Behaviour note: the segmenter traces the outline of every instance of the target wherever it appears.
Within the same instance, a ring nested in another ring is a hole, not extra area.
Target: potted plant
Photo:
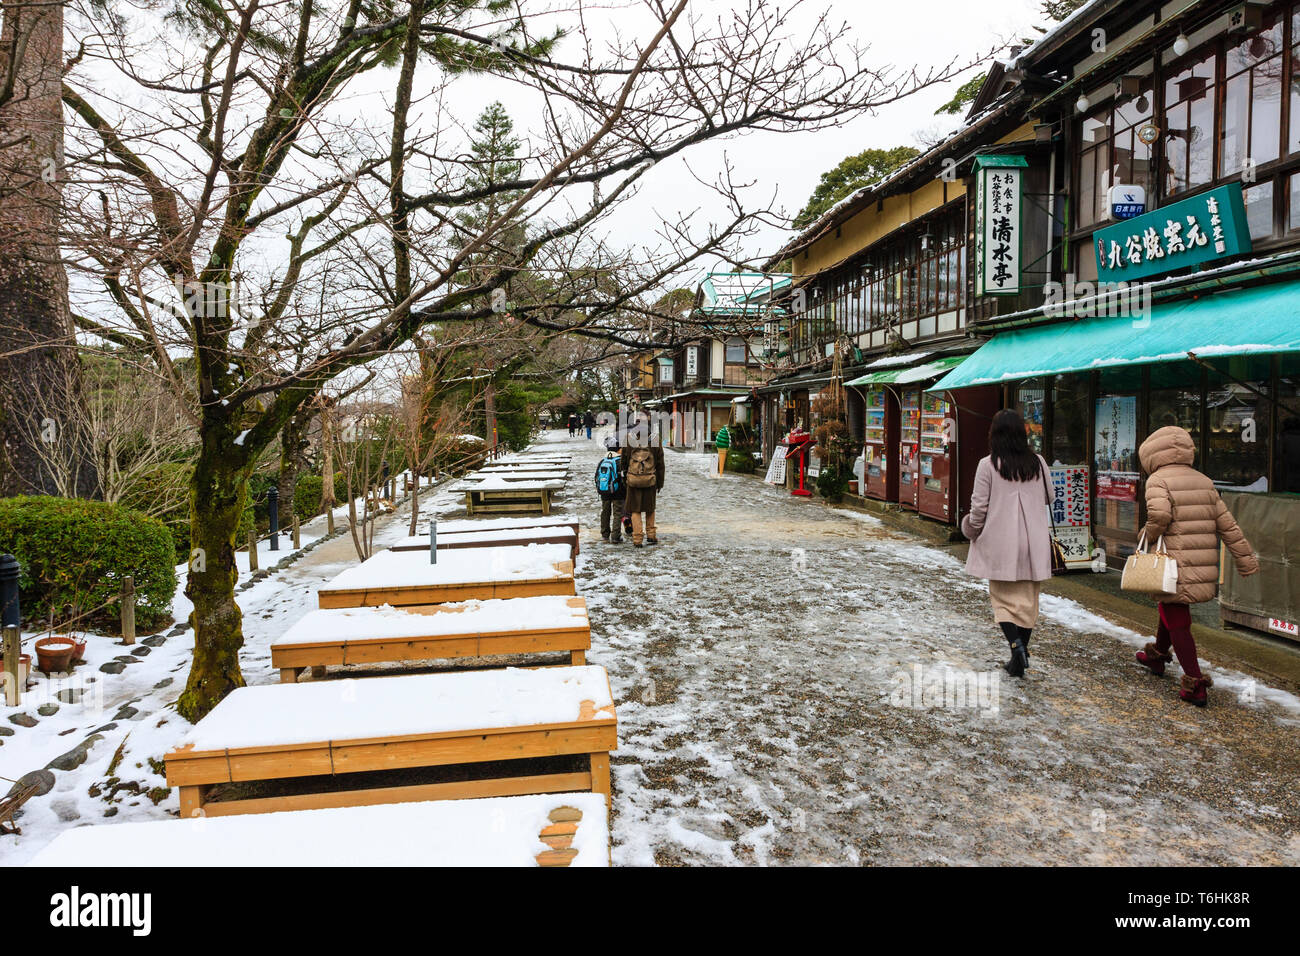
[[[61,635],[53,635],[38,640],[35,645],[39,667],[47,676],[55,672],[65,672],[70,670],[73,656],[76,650],[76,644],[71,638]]]

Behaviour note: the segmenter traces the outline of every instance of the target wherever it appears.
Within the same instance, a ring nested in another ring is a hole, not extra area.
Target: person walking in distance
[[[1038,617],[1041,582],[1051,578],[1051,549],[1048,509],[1048,471],[1045,461],[1030,449],[1023,420],[1014,410],[1004,409],[993,417],[989,435],[991,453],[979,462],[973,483],[969,513],[962,518],[961,531],[971,542],[965,569],[968,574],[987,579],[995,619],[1011,647],[1011,658],[1003,667],[1012,676],[1021,678],[1029,664],[1028,642]]]
[[[570,413],[567,420],[569,437],[574,437],[576,433],[578,419],[576,413]]]
[[[583,416],[582,424],[586,431],[586,438],[591,439],[594,426],[596,425],[596,418],[589,409]]]
[[[1152,433],[1139,447],[1139,462],[1147,477],[1145,495],[1148,520],[1143,533],[1152,549],[1163,535],[1165,549],[1177,563],[1178,586],[1176,594],[1157,595],[1158,620],[1156,638],[1135,655],[1138,662],[1159,677],[1172,659],[1171,646],[1182,670],[1180,699],[1204,708],[1212,680],[1201,671],[1191,630],[1190,604],[1210,601],[1216,596],[1219,573],[1219,541],[1231,552],[1238,573],[1246,577],[1259,571],[1259,563],[1250,545],[1210,479],[1192,467],[1195,456],[1195,442],[1187,431],[1177,426],[1165,426]]]
[[[726,460],[731,441],[731,434],[729,425],[724,424],[717,432],[715,436],[714,442],[718,457],[718,463],[717,472],[720,477],[724,473]]]
[[[616,434],[605,438],[606,457],[598,463],[595,473],[596,489],[602,501],[600,524],[602,541],[617,544],[622,542],[623,514],[623,504],[626,493],[624,467]]]
[[[628,432],[620,454],[627,485],[627,494],[623,511],[631,516],[633,545],[638,548],[645,544],[658,545],[655,523],[656,493],[663,488],[665,476],[664,450],[651,438],[651,427],[648,420]]]

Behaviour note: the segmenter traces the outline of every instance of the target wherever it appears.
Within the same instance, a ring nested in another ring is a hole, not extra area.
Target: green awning
[[[1011,382],[1041,376],[1095,369],[1187,360],[1189,352],[1200,358],[1240,355],[1300,352],[1300,283],[1282,283],[1235,290],[1151,307],[1149,321],[1126,316],[1075,319],[1052,325],[1001,332],[928,390],[935,391]]]
[[[946,356],[902,371],[894,381],[898,384],[916,383],[936,378],[962,364],[970,356],[967,354]]]
[[[905,384],[922,382],[939,376],[962,363],[969,355],[963,354],[946,356],[919,365],[890,368],[868,373],[845,383],[846,386],[868,386],[888,384]]]
[[[848,386],[865,386],[886,384],[894,382],[907,368],[893,368],[869,373],[844,383]]]

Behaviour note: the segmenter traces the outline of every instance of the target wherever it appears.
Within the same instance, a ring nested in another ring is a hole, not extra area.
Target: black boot
[[[1017,678],[1022,677],[1028,663],[1025,645],[1020,633],[1020,629],[1011,622],[998,622],[1008,640],[1011,651],[1011,659],[1003,666],[1009,675]]]
[[[1026,663],[1028,667],[1029,659],[1029,646],[1032,628],[1018,627],[1018,632],[1024,648]]]

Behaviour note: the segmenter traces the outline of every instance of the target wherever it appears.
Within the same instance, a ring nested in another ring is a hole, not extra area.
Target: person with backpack
[[[623,504],[626,492],[624,468],[617,436],[611,435],[604,440],[608,455],[598,463],[595,473],[595,485],[602,502],[600,524],[602,540],[608,543],[618,544],[622,542],[623,519]]]
[[[655,524],[656,493],[663,488],[665,476],[664,450],[654,443],[650,437],[651,427],[648,421],[641,426],[628,432],[626,443],[620,452],[627,488],[624,512],[631,515],[633,546],[639,548],[645,544],[658,545]]]
[[[597,422],[592,412],[589,409],[583,416],[582,424],[586,431],[586,438],[592,439],[592,431]]]
[[[731,435],[729,426],[725,424],[717,431],[714,440],[715,447],[718,457],[718,465],[717,472],[720,477],[724,473],[726,460],[731,441]]]

